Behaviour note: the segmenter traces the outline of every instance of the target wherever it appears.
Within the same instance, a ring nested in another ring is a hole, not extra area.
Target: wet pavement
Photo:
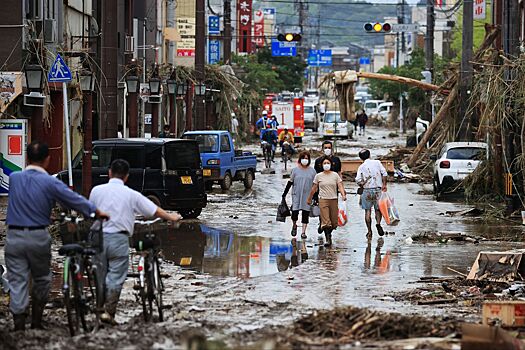
[[[389,183],[389,191],[395,200],[401,219],[397,226],[384,228],[390,234],[367,241],[363,212],[358,205],[358,196],[348,195],[349,223],[334,232],[334,246],[328,250],[318,243],[317,218],[312,219],[305,240],[291,238],[291,220],[284,223],[275,222],[276,211],[287,179],[283,178],[282,163],[276,162],[274,175],[257,173],[253,189],[245,190],[242,184],[237,183],[228,191],[222,191],[217,185],[209,195],[209,203],[199,220],[184,221],[177,227],[160,226],[156,232],[161,241],[165,262],[162,269],[167,275],[165,297],[167,321],[151,327],[142,327],[139,306],[132,288],[133,280],[127,280],[117,321],[122,324],[115,328],[100,330],[96,337],[85,335],[69,339],[65,331],[65,315],[50,309],[48,315],[54,329],[53,334],[32,331],[19,347],[72,347],[80,345],[87,348],[107,347],[148,348],[183,348],[184,341],[196,334],[233,347],[259,340],[290,325],[294,320],[315,310],[351,305],[402,313],[439,314],[456,314],[462,310],[422,307],[394,301],[384,296],[407,289],[421,277],[454,275],[448,267],[466,273],[480,250],[523,248],[523,243],[484,241],[480,243],[416,244],[407,240],[410,236],[429,231],[454,231],[478,235],[482,232],[500,232],[508,226],[492,226],[477,219],[442,215],[447,211],[459,211],[469,207],[459,203],[435,202],[429,192],[431,184]],[[362,147],[370,148],[373,156],[385,155],[391,147],[405,144],[401,137],[387,137],[391,130],[370,128],[368,138],[338,141],[338,150],[352,159]],[[304,137],[303,149],[320,149],[321,139],[314,137]],[[0,337],[11,324],[0,318]],[[348,193],[355,193],[355,183],[344,182]],[[478,321],[480,314],[465,314],[466,319]],[[513,227],[513,235],[519,235],[522,229]],[[269,348],[278,347],[275,341],[269,340]],[[257,150],[257,144],[242,149]],[[7,344],[12,345],[14,340],[10,338]]]

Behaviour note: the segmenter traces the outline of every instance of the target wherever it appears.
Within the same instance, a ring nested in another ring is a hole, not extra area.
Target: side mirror
[[[436,154],[432,154],[431,156],[430,154],[430,159],[433,161],[437,161],[438,158]]]

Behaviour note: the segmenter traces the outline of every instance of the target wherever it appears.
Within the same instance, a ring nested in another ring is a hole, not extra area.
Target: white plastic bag
[[[339,198],[338,205],[338,226],[342,226],[346,225],[348,221],[347,202],[340,199]]]

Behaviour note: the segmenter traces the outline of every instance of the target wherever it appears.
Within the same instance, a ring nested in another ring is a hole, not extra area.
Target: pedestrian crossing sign
[[[48,74],[48,82],[68,82],[72,80],[72,74],[69,68],[65,62],[58,53],[57,56]]]

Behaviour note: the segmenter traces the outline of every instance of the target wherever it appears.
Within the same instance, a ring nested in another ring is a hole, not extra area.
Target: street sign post
[[[331,66],[332,64],[332,50],[309,50],[308,61],[308,65],[312,67],[322,67]]]
[[[276,40],[272,40],[272,56],[275,57],[290,57],[295,56],[297,55],[296,44],[295,42],[283,42]]]
[[[220,60],[220,41],[218,40],[209,40],[208,45],[208,64],[217,64]]]
[[[419,29],[419,24],[392,24],[392,32],[417,32]]]
[[[63,90],[63,105],[64,123],[66,135],[66,151],[68,167],[68,184],[70,188],[73,188],[72,159],[71,150],[71,142],[70,129],[68,105],[67,87],[67,83],[72,80],[72,75],[71,71],[65,62],[58,53],[57,56],[48,74],[48,82],[61,82]]]
[[[215,16],[211,15],[209,16],[208,17],[208,34],[210,34],[215,35],[220,34],[220,21],[219,16]]]

